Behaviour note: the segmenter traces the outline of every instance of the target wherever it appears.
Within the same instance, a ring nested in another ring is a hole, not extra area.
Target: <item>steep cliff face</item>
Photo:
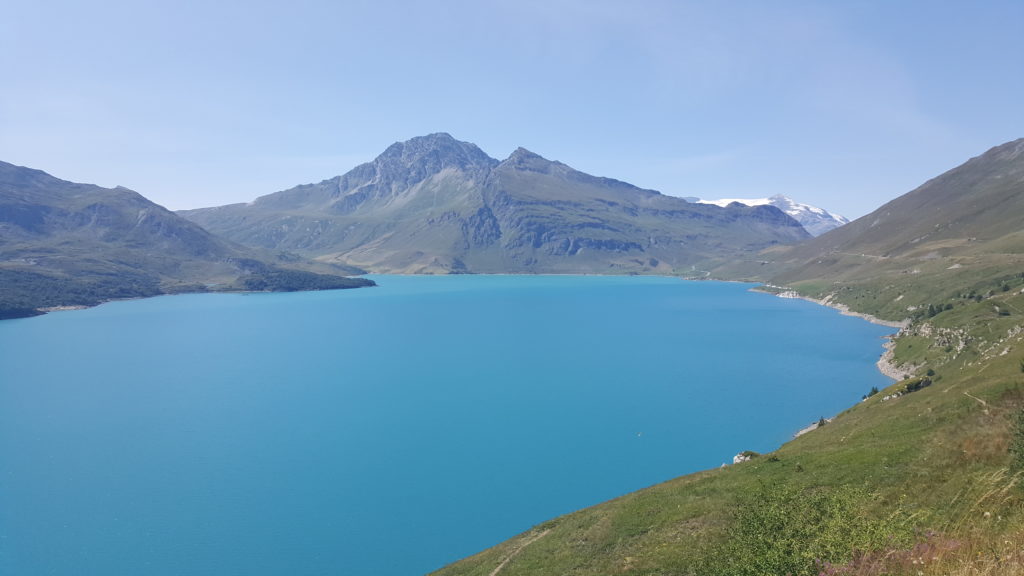
[[[319,184],[300,186],[257,199],[252,203],[188,211],[181,214],[233,240],[265,248],[294,250],[323,260],[349,263],[380,272],[442,273],[447,272],[669,272],[773,245],[796,242],[808,237],[798,223],[776,209],[698,205],[615,180],[588,175],[521,148],[501,162],[487,156],[476,145],[458,141],[446,134],[433,134],[393,145],[373,161]]]

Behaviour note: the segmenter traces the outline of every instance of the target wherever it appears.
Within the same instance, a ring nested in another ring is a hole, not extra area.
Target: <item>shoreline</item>
[[[755,287],[750,290],[774,295],[780,298],[804,300],[839,311],[841,315],[856,317],[874,324],[896,329],[896,332],[885,337],[885,341],[882,345],[883,352],[876,363],[876,367],[879,372],[895,382],[908,378],[915,368],[897,366],[894,362],[894,340],[902,330],[909,326],[910,320],[895,321],[883,320],[872,315],[853,311],[845,304],[833,302],[830,296],[819,299],[802,295],[793,290],[784,290],[780,292],[775,292]],[[768,286],[781,289],[782,287]]]
[[[93,306],[81,305],[58,305],[60,306],[43,307],[34,309],[37,311],[44,314],[55,312],[82,310],[89,308]]]
[[[897,331],[884,337],[883,352],[875,364],[877,370],[884,376],[896,382],[909,378],[917,367],[911,366],[906,368],[897,366],[894,362],[895,339],[910,323],[909,318],[899,322],[883,320],[872,315],[853,311],[845,304],[833,303],[830,298],[817,299],[801,295],[793,290],[784,290],[780,292],[774,292],[756,287],[751,289],[752,291],[775,295],[776,297],[803,300],[839,311],[842,315],[860,318],[874,324],[898,329]],[[791,441],[820,428],[819,423],[815,422],[799,430],[792,436]],[[834,419],[828,418],[826,424]]]
[[[786,290],[778,293],[756,288],[751,290],[775,295],[781,298],[798,299],[807,301],[837,310],[843,315],[861,318],[875,324],[893,328],[901,329],[906,328],[911,322],[907,319],[900,321],[891,321],[878,318],[872,315],[858,312],[852,310],[846,305],[841,303],[833,302],[830,296],[820,299],[802,295],[792,290]]]
[[[859,318],[874,324],[897,329],[897,332],[886,337],[882,346],[883,352],[876,363],[877,370],[885,376],[897,382],[910,376],[916,367],[901,368],[894,364],[894,338],[898,336],[900,331],[909,325],[909,319],[897,322],[880,319],[872,315],[853,311],[845,304],[833,302],[830,296],[820,299],[802,295],[793,290],[787,290],[780,286],[764,285],[754,285],[749,291],[771,294],[780,298],[799,299],[837,310],[840,314]],[[710,273],[703,278],[688,278],[675,275],[647,274],[553,273],[487,273],[475,275],[512,276],[524,275],[529,276],[617,276],[632,277],[640,276],[674,278],[686,281],[716,281],[746,284],[750,282],[739,280],[723,280],[710,278]],[[111,301],[139,299],[143,296],[114,299],[100,302],[94,305],[68,305],[34,308],[32,316],[56,312],[83,310]],[[449,276],[458,274],[410,274],[376,274],[399,276]],[[249,293],[254,291],[236,291],[228,290],[221,293]],[[778,292],[762,288],[778,288]],[[373,272],[363,276],[374,276]],[[16,316],[10,319],[22,317]]]
[[[821,423],[820,422],[815,422],[803,428],[795,433],[792,438],[794,439],[813,431],[821,427]],[[826,424],[830,423],[834,420],[834,416],[833,418],[825,418],[824,420]]]
[[[913,366],[906,368],[898,366],[893,362],[895,345],[894,338],[897,335],[891,335],[887,337],[883,347],[885,351],[876,363],[877,369],[884,375],[897,382],[910,377],[917,367]]]

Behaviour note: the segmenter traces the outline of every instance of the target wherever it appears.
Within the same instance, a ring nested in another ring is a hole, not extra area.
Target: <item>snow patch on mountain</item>
[[[771,205],[785,212],[796,220],[813,236],[817,236],[850,222],[847,218],[840,215],[831,213],[821,208],[797,202],[783,195],[776,195],[768,198],[746,199],[739,199],[697,200],[697,203],[712,204],[725,207],[732,203],[737,203],[749,206]]]

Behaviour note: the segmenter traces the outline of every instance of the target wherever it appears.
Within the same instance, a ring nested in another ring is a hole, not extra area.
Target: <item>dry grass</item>
[[[884,554],[859,558],[848,565],[836,567],[824,566],[821,572],[822,576],[1013,576],[1024,575],[1024,534],[1016,533],[998,541],[984,540],[963,540],[932,534],[909,550],[888,552]]]
[[[929,532],[919,535],[917,544],[907,550],[891,550],[879,553],[861,555],[845,565],[822,565],[819,576],[1024,576],[1024,526],[1005,526],[1008,517],[1018,517],[1021,506],[1020,474],[1011,474],[1004,468],[977,476],[949,505],[965,510],[960,516],[951,522],[940,532]]]

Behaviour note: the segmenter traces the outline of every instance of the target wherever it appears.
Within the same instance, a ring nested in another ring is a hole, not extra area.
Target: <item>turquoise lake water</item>
[[[436,277],[378,277],[378,288],[294,294],[186,295],[106,304],[92,309],[0,323],[0,575],[418,575],[493,545],[552,517],[690,472],[718,466],[741,450],[771,451],[810,422],[848,408],[873,386],[889,385],[873,365],[890,330],[812,304],[749,292],[749,285],[641,277],[456,276]]]

